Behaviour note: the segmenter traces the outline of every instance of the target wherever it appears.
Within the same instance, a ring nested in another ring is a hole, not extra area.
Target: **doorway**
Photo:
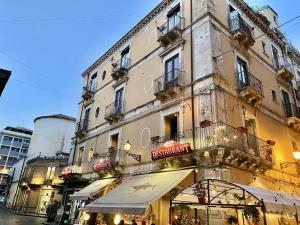
[[[166,136],[166,138],[170,140],[179,141],[178,138],[178,119],[179,113],[175,113],[164,117],[164,136]]]

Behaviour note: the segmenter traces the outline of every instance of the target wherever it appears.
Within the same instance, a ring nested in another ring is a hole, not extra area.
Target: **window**
[[[90,112],[90,108],[87,108],[85,111],[84,120],[82,125],[83,127],[82,128],[86,130],[87,129],[88,129],[89,118]]]
[[[239,81],[239,87],[243,88],[244,87],[248,86],[248,76],[247,67],[247,63],[238,57],[237,60],[237,70]]]
[[[77,161],[78,161],[78,165],[79,167],[82,166],[82,161],[83,157],[84,147],[80,147],[79,149]]]
[[[97,118],[99,115],[100,108],[98,107],[96,108],[95,117]]]
[[[94,156],[94,150],[95,149],[91,148],[88,153],[88,162],[91,162],[93,160]]]
[[[16,147],[21,147],[22,143],[22,139],[18,138],[14,138],[13,142],[13,146]]]
[[[130,50],[129,46],[125,48],[121,53],[121,65],[123,68],[127,68],[128,70],[129,64],[129,60],[130,60],[129,58]]]
[[[2,143],[3,145],[7,145],[10,146],[12,142],[12,140],[13,138],[8,136],[4,136]]]
[[[297,143],[294,141],[292,141],[293,150],[296,151],[298,151]]]
[[[279,57],[278,50],[273,46],[272,45],[273,58],[273,62],[276,69],[279,69],[280,65],[279,64]]]
[[[168,19],[168,30],[172,30],[173,28],[178,27],[179,24],[180,26],[180,4],[177,5],[170,10],[167,15]]]
[[[283,101],[283,105],[286,116],[287,117],[292,117],[293,115],[290,101],[288,93],[286,91],[282,90]]]
[[[178,76],[180,67],[179,62],[179,54],[176,54],[176,55],[165,61],[165,88],[167,88],[171,86],[174,86],[174,83],[178,82]]]
[[[299,93],[297,89],[294,89],[295,96],[298,101],[299,101]]]
[[[102,80],[104,80],[106,76],[106,71],[103,71],[102,76]]]
[[[92,74],[91,79],[89,83],[89,87],[91,91],[96,91],[97,81],[97,73],[93,74],[93,76]]]
[[[262,42],[263,53],[266,54],[266,46],[265,42]]]
[[[124,89],[123,87],[119,89],[118,89],[115,94],[115,107],[118,109],[122,109],[123,103],[123,97]]]
[[[272,92],[272,100],[276,102],[277,102],[276,90],[275,92],[275,90],[271,90]]]

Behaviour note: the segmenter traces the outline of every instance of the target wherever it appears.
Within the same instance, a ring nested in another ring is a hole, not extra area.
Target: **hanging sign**
[[[168,141],[166,142],[158,148],[156,149],[151,152],[152,158],[152,160],[155,160],[167,158],[178,156],[192,153],[193,152],[191,148],[189,143],[184,143],[184,144],[173,141]]]
[[[97,172],[97,171],[106,170],[104,169],[109,169],[113,168],[113,164],[109,159],[105,158],[101,158],[96,160],[95,161],[93,165],[93,170]]]
[[[62,172],[61,175],[64,176],[65,176],[72,173],[72,168],[70,167],[65,167]]]

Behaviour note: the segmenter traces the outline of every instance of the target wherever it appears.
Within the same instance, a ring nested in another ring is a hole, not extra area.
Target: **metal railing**
[[[292,117],[296,117],[300,118],[300,110],[295,104],[291,103],[286,103],[283,101],[282,103],[285,115],[288,118]]]
[[[237,72],[237,76],[239,88],[241,89],[247,87],[249,87],[253,89],[259,93],[259,94],[263,96],[263,86],[262,81],[261,81],[254,76],[250,73],[247,71],[243,71],[245,72]]]
[[[179,29],[180,30],[182,29],[183,19],[183,18],[177,15],[171,16],[173,17],[168,18],[167,22],[163,24],[163,25],[158,28],[158,39],[159,39],[175,29]]]
[[[105,114],[105,118],[108,119],[112,116],[119,115],[123,115],[124,113],[125,105],[125,101],[116,101],[112,103],[107,106],[106,105]]]
[[[235,128],[225,123],[221,122],[217,122],[212,124],[209,126],[202,128],[201,127],[195,128],[195,145],[193,148],[196,150],[203,150],[203,151],[216,148],[225,148],[233,150],[238,150],[242,152],[256,156],[272,162],[272,146],[265,141],[255,136],[241,131],[237,128]],[[193,135],[192,130],[185,130],[177,133],[162,137],[158,137],[155,141],[152,141],[152,147],[153,149],[157,148],[160,144],[165,142],[171,140],[182,143],[189,143],[193,146]]]
[[[176,87],[177,86],[182,87],[183,85],[183,71],[182,71],[178,69],[175,69],[171,71],[156,79],[155,78],[154,85],[154,89],[155,93],[160,93],[158,92],[164,91],[170,88]]]
[[[87,131],[89,122],[89,120],[85,119],[82,120],[78,122],[77,121],[76,128],[76,132],[78,132]]]
[[[278,70],[284,68],[290,72],[290,73],[294,74],[293,67],[291,63],[290,62],[289,63],[287,59],[282,56],[283,57],[276,58],[278,59],[273,58],[273,64],[276,70]]]
[[[82,96],[89,94],[89,95],[93,95],[96,90],[96,86],[92,86],[88,85],[89,86],[84,86],[82,92]]]
[[[242,31],[246,33],[249,37],[253,38],[254,36],[252,28],[242,19],[240,15],[236,15],[235,17],[229,19],[229,27],[231,32],[234,33],[240,31]]]
[[[115,73],[120,70],[128,70],[128,69],[130,65],[130,58],[123,57],[116,62],[112,63],[112,73]]]

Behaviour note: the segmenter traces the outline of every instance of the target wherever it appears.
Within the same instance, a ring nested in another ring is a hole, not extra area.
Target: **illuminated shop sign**
[[[193,152],[191,148],[189,143],[184,143],[184,144],[173,141],[167,141],[158,148],[154,150],[151,152],[152,158],[152,160],[155,160],[167,158],[178,156],[192,153]]]
[[[97,171],[106,170],[104,169],[109,169],[113,168],[113,164],[109,159],[105,158],[101,158],[96,160],[95,161],[93,165],[93,170],[97,172]]]

